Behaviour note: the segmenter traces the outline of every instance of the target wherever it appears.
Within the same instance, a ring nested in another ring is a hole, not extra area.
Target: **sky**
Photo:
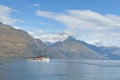
[[[120,34],[119,36],[120,30],[120,4],[119,6],[120,0],[0,0],[0,22],[10,25],[18,29],[22,29],[26,31],[32,36],[35,38],[39,38],[40,39],[44,42],[49,42],[53,43],[59,41],[61,41],[65,40],[68,36],[72,36],[77,39],[80,40],[85,41],[91,44],[98,46],[116,46],[120,47]]]

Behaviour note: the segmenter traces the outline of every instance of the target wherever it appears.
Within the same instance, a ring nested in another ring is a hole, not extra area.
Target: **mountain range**
[[[16,29],[9,25],[6,25],[0,22],[0,57],[5,57],[3,58],[12,57],[22,57],[20,58],[31,57],[36,56],[40,54],[46,57],[48,57],[54,59],[77,59],[82,60],[86,59],[93,60],[113,59],[120,59],[120,48],[118,47],[103,47],[105,46],[98,47],[94,45],[89,44],[83,41],[77,40],[74,38],[70,36],[66,39],[67,40],[57,42],[53,44],[47,43],[42,42],[40,39],[36,39],[31,36],[25,31],[20,29]]]

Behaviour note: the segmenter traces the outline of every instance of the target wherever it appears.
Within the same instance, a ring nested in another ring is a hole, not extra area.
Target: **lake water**
[[[21,61],[4,62],[0,62],[0,80],[120,80],[120,61],[118,60],[86,60],[74,61],[56,60],[52,60],[51,62],[47,63],[39,62]]]

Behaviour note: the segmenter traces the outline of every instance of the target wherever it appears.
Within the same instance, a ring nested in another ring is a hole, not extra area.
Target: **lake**
[[[0,62],[0,80],[120,80],[120,60],[76,60],[72,61],[62,60],[52,60],[52,61],[48,63],[42,62],[23,61],[18,61],[4,62]]]

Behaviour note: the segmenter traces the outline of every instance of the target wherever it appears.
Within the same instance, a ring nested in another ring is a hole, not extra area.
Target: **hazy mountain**
[[[44,42],[44,43],[46,46],[50,46],[54,43],[47,42]]]
[[[108,47],[102,46],[98,47],[94,45],[89,44],[83,41],[79,41],[81,44],[97,52],[98,53],[107,57],[110,59],[120,59],[120,48],[118,47],[114,47],[116,46],[112,47]]]
[[[107,59],[107,57],[105,57],[102,55],[93,50],[88,47],[87,47],[80,42],[80,41],[75,39],[72,37],[68,37],[67,39],[62,42],[58,42],[54,44],[51,46],[49,47],[51,48],[62,54],[71,59]]]
[[[108,47],[100,46],[102,47],[98,47],[99,51],[99,53],[100,53],[106,56],[107,57],[109,57],[109,59],[114,59],[112,60],[116,59],[120,59],[120,48],[118,47]]]

